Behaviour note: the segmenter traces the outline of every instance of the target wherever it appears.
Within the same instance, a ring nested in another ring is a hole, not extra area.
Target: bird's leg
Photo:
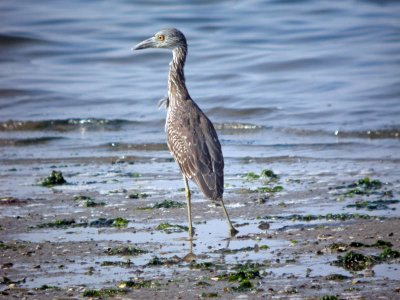
[[[223,210],[226,217],[227,221],[230,231],[230,233],[231,237],[235,236],[239,231],[234,228],[230,220],[228,213],[226,209],[223,201],[222,198],[220,199],[222,206]]]
[[[185,187],[185,194],[187,202],[188,216],[189,230],[189,234],[190,238],[192,238],[194,234],[194,232],[192,227],[191,208],[191,193],[189,187],[187,178],[184,176],[183,176]]]

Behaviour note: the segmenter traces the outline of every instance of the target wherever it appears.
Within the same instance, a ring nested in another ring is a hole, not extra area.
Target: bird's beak
[[[136,45],[132,50],[137,50],[149,48],[155,48],[156,46],[156,44],[153,37],[150,38],[145,40]]]

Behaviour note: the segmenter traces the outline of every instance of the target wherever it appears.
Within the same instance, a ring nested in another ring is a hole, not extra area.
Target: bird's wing
[[[222,198],[224,177],[223,171],[224,163],[221,147],[217,134],[211,122],[199,108],[194,104],[191,109],[185,110],[185,114],[179,114],[179,116],[172,114],[167,122],[168,145],[173,156],[178,163],[183,174],[188,178],[193,179],[205,195],[209,198],[216,200]]]

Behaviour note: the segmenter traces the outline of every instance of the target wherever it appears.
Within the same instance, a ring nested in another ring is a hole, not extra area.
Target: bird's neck
[[[178,105],[183,101],[190,99],[190,97],[185,84],[184,67],[185,61],[186,59],[187,49],[183,47],[173,49],[173,58],[170,64],[170,67],[168,81],[168,95],[171,106]]]

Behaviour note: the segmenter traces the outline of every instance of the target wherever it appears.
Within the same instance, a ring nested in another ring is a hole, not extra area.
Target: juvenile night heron
[[[185,84],[184,68],[187,52],[187,44],[185,36],[178,29],[170,28],[159,31],[152,37],[136,45],[135,50],[150,48],[166,48],[172,50],[173,56],[170,66],[168,80],[168,98],[164,100],[167,108],[167,115],[165,128],[169,150],[179,166],[183,175],[188,212],[189,228],[189,236],[194,236],[191,217],[191,193],[188,184],[188,179],[192,179],[202,191],[205,196],[216,202],[221,204],[229,226],[231,237],[239,232],[233,227],[223,201],[224,170],[224,161],[219,140],[213,125],[209,119],[191,98]]]

